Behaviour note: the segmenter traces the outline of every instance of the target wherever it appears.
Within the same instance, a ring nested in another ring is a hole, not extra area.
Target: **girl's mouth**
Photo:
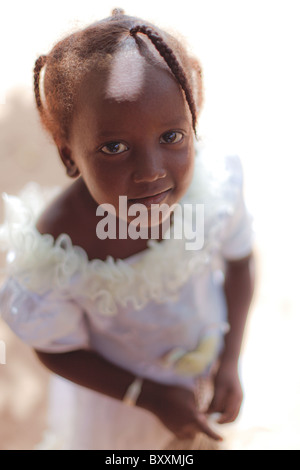
[[[157,194],[153,195],[146,196],[134,199],[128,199],[128,205],[130,206],[134,204],[142,204],[150,208],[152,204],[159,204],[163,202],[168,195],[172,190],[172,188],[169,189],[164,191]]]

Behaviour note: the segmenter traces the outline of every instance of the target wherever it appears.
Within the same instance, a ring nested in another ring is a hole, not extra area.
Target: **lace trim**
[[[151,240],[148,244],[149,249],[139,255],[133,263],[129,263],[125,260],[115,260],[109,256],[105,261],[97,259],[90,261],[84,249],[73,245],[69,236],[63,233],[55,240],[50,234],[41,235],[35,227],[35,222],[40,212],[58,192],[57,188],[51,191],[46,191],[33,182],[25,188],[19,197],[3,195],[6,215],[4,224],[0,228],[0,242],[2,250],[8,251],[7,260],[7,271],[28,289],[39,294],[43,294],[53,289],[57,295],[68,297],[81,296],[96,303],[100,312],[105,315],[112,315],[116,313],[119,305],[124,306],[130,304],[135,309],[141,309],[151,300],[158,302],[175,299],[179,288],[183,286],[194,273],[203,271],[211,259],[212,251],[218,248],[219,240],[218,235],[224,221],[224,217],[233,211],[240,180],[225,165],[217,180],[208,172],[202,162],[198,162],[194,180],[182,203],[192,202],[205,203],[205,218],[210,228],[206,231],[203,249],[196,251],[186,251],[185,246],[186,240],[169,239],[158,242]]]

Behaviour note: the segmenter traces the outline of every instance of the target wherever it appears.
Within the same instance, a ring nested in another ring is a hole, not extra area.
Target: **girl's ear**
[[[69,177],[74,178],[78,177],[80,174],[80,172],[73,158],[72,157],[72,153],[70,147],[67,145],[57,145],[58,151],[61,159],[66,169],[66,172]]]

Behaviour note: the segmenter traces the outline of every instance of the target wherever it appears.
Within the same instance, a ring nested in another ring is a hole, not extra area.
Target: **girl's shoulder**
[[[46,204],[44,209],[37,218],[36,227],[41,234],[50,234],[55,240],[63,233],[69,235],[71,239],[78,238],[78,231],[82,225],[86,226],[90,221],[93,212],[90,210],[91,202],[87,195],[83,198],[83,193],[84,191],[80,179],[71,185],[63,190],[47,204]]]
[[[89,284],[94,275],[94,268],[103,268],[105,278],[105,268],[109,269],[108,263],[101,262],[93,263],[89,261],[89,253],[85,250],[84,243],[76,243],[83,232],[90,233],[87,229],[88,221],[86,205],[80,196],[76,187],[77,183],[65,189],[59,187],[45,188],[36,183],[30,182],[16,195],[2,194],[4,206],[4,217],[0,224],[0,250],[6,254],[6,262],[1,271],[5,278],[16,282],[32,294],[41,295],[51,291],[54,297],[71,297],[73,291],[72,284],[75,279],[85,290],[85,279]]]
[[[69,190],[65,190],[56,197],[46,206],[37,219],[36,223],[36,227],[39,233],[43,235],[48,234],[52,236],[56,240],[62,232],[62,231],[66,233],[70,232],[71,224],[69,223],[73,220],[72,213],[73,206],[69,203],[69,198],[68,196]]]
[[[93,231],[88,230],[88,225],[92,223],[89,216],[86,204],[80,194],[80,184],[77,180],[74,184],[65,189],[58,187],[45,188],[33,182],[27,184],[18,195],[9,195],[3,192],[2,197],[4,205],[4,219],[0,225],[0,250],[7,253],[6,262],[4,273],[9,276],[20,276],[25,279],[35,277],[37,285],[45,273],[56,272],[57,265],[76,260],[78,265],[88,261],[89,255],[84,248],[89,243],[82,238]]]
[[[42,212],[39,216],[36,222],[36,228],[41,235],[48,235],[52,236],[55,242],[63,234],[69,237],[73,245],[81,247],[86,253],[89,259],[96,257],[102,259],[101,245],[96,235],[96,204],[83,183],[80,179],[60,193]]]

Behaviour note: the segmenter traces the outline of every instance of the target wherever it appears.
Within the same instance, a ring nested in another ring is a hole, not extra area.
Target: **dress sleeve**
[[[239,159],[236,157],[230,159],[228,164],[232,166],[232,176],[229,182],[231,186],[229,190],[232,196],[232,212],[225,225],[222,235],[222,244],[221,251],[224,258],[228,260],[236,260],[245,257],[251,253],[253,246],[253,218],[246,205],[243,192],[243,173],[241,163]]]
[[[89,347],[89,338],[86,318],[84,313],[80,307],[72,300],[63,298],[50,291],[42,295],[37,294],[28,290],[13,278],[9,278],[0,289],[0,313],[3,319],[21,340],[35,348],[41,351],[53,353],[60,353]]]

